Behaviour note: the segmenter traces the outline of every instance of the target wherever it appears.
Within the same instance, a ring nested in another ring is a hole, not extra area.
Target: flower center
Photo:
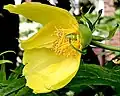
[[[74,57],[78,55],[79,54],[78,51],[77,51],[73,48],[80,49],[80,45],[79,34],[76,32],[71,32],[71,33],[66,31],[70,30],[68,29],[58,29],[55,31],[55,36],[56,34],[57,38],[53,43],[52,50],[55,51],[56,54],[59,55],[63,55],[67,57]],[[74,47],[75,48],[72,47],[73,45]]]

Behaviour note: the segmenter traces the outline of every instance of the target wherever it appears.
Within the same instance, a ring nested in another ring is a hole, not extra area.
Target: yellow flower
[[[27,40],[23,41],[21,41],[21,46],[24,50],[23,58],[23,62],[25,66],[23,70],[23,74],[25,77],[27,81],[26,85],[33,89],[34,93],[45,93],[62,88],[63,87],[70,82],[77,72],[79,67],[81,54],[77,51],[74,49],[82,50],[82,47],[86,46],[91,39],[91,35],[87,35],[87,38],[83,36],[87,32],[91,34],[89,30],[84,26],[80,25],[82,28],[79,27],[79,25],[74,17],[67,11],[63,9],[43,4],[32,2],[30,3],[24,3],[20,5],[11,5],[11,4],[4,7],[6,9],[13,13],[20,14],[28,18],[29,19],[43,24],[43,28],[40,29],[37,33]],[[87,31],[83,33],[79,31]]]

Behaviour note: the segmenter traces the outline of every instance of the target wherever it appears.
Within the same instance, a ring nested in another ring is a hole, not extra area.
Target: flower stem
[[[106,39],[104,37],[96,36],[92,36],[92,39],[96,41],[102,41]]]
[[[100,43],[97,41],[92,40],[91,44],[102,48],[114,51],[116,51],[120,52],[120,47],[116,47],[104,44]]]

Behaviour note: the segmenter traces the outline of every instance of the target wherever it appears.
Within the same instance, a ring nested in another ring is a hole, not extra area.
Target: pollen
[[[79,53],[72,47],[73,46],[78,49],[80,49],[80,40],[78,39],[73,39],[67,38],[67,35],[71,33],[68,32],[67,31],[69,30],[65,29],[67,30],[63,29],[58,29],[56,28],[55,34],[57,37],[57,38],[53,43],[52,50],[58,55],[64,55],[66,57],[74,57],[78,55]],[[77,32],[72,32],[72,33],[76,33],[77,35]],[[70,45],[72,44],[72,46]]]

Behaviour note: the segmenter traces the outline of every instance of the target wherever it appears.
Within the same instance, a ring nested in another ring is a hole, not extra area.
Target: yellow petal
[[[65,22],[67,24],[71,23],[72,24],[74,23],[75,24],[77,23],[76,18],[75,20],[74,16],[71,15],[68,11],[61,8],[56,7],[44,4],[43,4],[36,2],[28,2],[18,5],[13,5],[11,4],[4,6],[4,9],[6,9],[13,13],[20,14],[31,20],[38,22],[44,25],[48,23],[49,22],[53,21],[54,20],[56,21],[57,19],[58,23],[61,22]]]
[[[22,48],[25,49],[39,48],[43,47],[50,48],[52,47],[52,44],[56,39],[57,38],[55,34],[57,30],[58,31],[65,31],[67,33],[73,32],[77,30],[75,30],[71,29],[71,25],[66,24],[62,23],[54,22],[50,22],[47,24],[42,28],[35,34],[27,40],[21,40],[21,42],[20,43]],[[73,27],[78,28],[76,26]]]
[[[47,89],[45,86],[45,82],[44,77],[43,79],[40,75],[39,77],[38,74],[33,74],[29,75],[26,75],[25,77],[27,81],[26,86],[27,86],[32,89],[33,89],[33,93],[47,93],[51,91],[52,90]]]
[[[50,50],[46,48],[42,48],[38,49],[34,49],[25,51],[23,61],[24,59],[24,64],[26,64],[23,70],[23,76],[24,74],[27,80],[27,86],[28,86],[33,89],[35,93],[44,93],[49,92],[53,90],[56,90],[63,87],[71,81],[71,80],[75,75],[79,67],[79,63],[80,56],[78,56],[79,58],[68,58],[61,56],[56,55],[55,53]]]
[[[53,35],[56,29],[55,27],[55,23],[51,23],[53,22],[49,23],[42,28],[35,34],[27,40],[21,40],[21,47],[24,49],[30,49],[39,47],[39,48],[43,47],[47,47],[47,48],[51,47],[51,43],[56,40],[56,36],[54,35]]]
[[[52,43],[55,39],[55,36],[53,35],[56,30],[58,29],[62,29],[67,31],[73,28],[73,29],[78,30],[78,24],[75,18],[67,11],[63,9],[48,5],[34,2],[29,3],[27,2],[19,5],[12,5],[10,4],[5,6],[4,9],[6,9],[13,13],[21,14],[22,15],[29,19],[39,22],[43,24],[46,24],[39,32],[26,41],[21,41],[21,47],[24,49],[31,49],[37,47],[47,47],[47,48],[51,47],[51,41]]]

